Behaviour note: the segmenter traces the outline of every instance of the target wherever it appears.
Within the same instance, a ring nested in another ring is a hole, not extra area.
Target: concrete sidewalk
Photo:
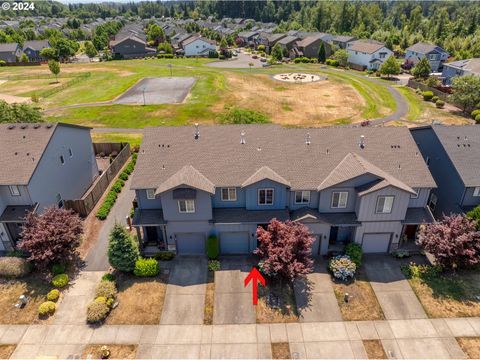
[[[466,358],[454,337],[473,336],[480,336],[480,318],[456,318],[454,319],[428,319],[340,322],[272,324],[204,325],[144,325],[105,326],[94,328],[84,325],[24,325],[0,326],[0,344],[18,344],[12,359],[52,356],[76,358],[87,344],[139,344],[137,358],[271,358],[270,343],[275,342],[289,342],[292,356],[299,359],[326,358],[366,358],[366,353],[361,340],[381,340],[389,358],[429,359],[434,358]]]

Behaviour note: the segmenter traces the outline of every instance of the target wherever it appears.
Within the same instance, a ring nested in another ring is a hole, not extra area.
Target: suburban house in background
[[[271,50],[276,43],[280,40],[287,36],[286,34],[276,33],[272,34],[266,34],[259,37],[259,43],[265,46],[266,48],[267,53],[270,53]]]
[[[337,47],[341,49],[346,49],[348,43],[356,40],[356,37],[347,35],[334,35],[331,40],[332,44]]]
[[[445,85],[451,85],[453,77],[459,76],[474,75],[480,76],[480,58],[474,58],[470,59],[460,60],[454,62],[446,63],[443,66],[442,77],[441,77]]]
[[[50,48],[51,46],[48,40],[33,40],[31,41],[27,41],[25,42],[23,47],[23,51],[27,56],[30,62],[36,62],[45,61],[46,59],[41,56],[40,53],[42,49],[46,48]]]
[[[208,57],[210,51],[216,51],[216,42],[212,40],[202,37],[196,36],[198,37],[191,37],[181,42],[180,45],[183,51],[185,57],[192,57],[196,56],[201,57]]]
[[[466,126],[454,126],[435,125],[410,129],[412,134],[439,188],[432,190],[429,201],[429,205],[433,213],[437,218],[445,214],[467,212],[480,204],[480,159],[478,155],[480,147],[480,127],[474,125]]]
[[[377,70],[393,53],[390,49],[386,48],[384,44],[380,42],[372,40],[357,40],[352,42],[347,43],[348,61],[350,66],[355,69],[362,71],[366,69],[369,70]]]
[[[419,60],[423,58],[427,58],[431,66],[432,72],[436,72],[441,71],[443,67],[443,63],[448,60],[449,54],[445,50],[440,47],[436,45],[420,42],[419,42],[406,49],[405,60],[409,62],[414,66],[418,63]]]
[[[256,31],[243,31],[245,32],[240,32],[237,36],[237,42],[242,46],[253,46],[256,44],[256,40],[259,35],[260,34]]]
[[[292,36],[288,35],[278,40],[276,43],[279,44],[282,49],[283,50],[289,52],[292,50],[295,45],[296,41],[297,41],[300,39],[296,36]]]
[[[156,49],[147,46],[146,37],[142,24],[134,23],[123,27],[115,36],[115,39],[110,41],[109,45],[113,56],[117,58],[131,59],[134,58],[142,58],[146,56],[156,55]]]
[[[2,43],[4,44],[0,44],[0,60],[2,60],[8,63],[11,63],[18,62],[22,54],[22,52],[21,48],[18,43]]]
[[[291,129],[273,125],[225,125],[221,126],[189,127],[163,127],[149,128],[145,131],[131,185],[136,193],[136,207],[133,221],[144,252],[156,253],[160,249],[174,250],[181,254],[204,254],[206,237],[213,234],[219,237],[221,254],[248,254],[256,248],[256,230],[258,226],[266,226],[271,219],[300,221],[307,226],[316,239],[312,249],[314,256],[340,251],[347,242],[360,243],[366,253],[384,253],[412,245],[418,226],[434,220],[427,205],[431,189],[436,185],[407,127],[347,128],[319,128]]]
[[[322,44],[324,45],[326,57],[329,57],[332,53],[332,47],[329,42],[329,39],[331,39],[331,35],[327,34],[315,34],[317,35],[312,35],[305,38],[296,42],[296,43],[292,50],[295,56],[293,57],[299,57],[318,58],[320,48]]]
[[[41,124],[0,124],[0,195],[0,251],[8,251],[14,248],[18,240],[24,218],[29,211],[42,212],[45,208],[53,205],[62,207],[64,200],[80,198],[91,185],[99,173],[90,134],[90,128],[60,123],[56,124],[43,123]]]

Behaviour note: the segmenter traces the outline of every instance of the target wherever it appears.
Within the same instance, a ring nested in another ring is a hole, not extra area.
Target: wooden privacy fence
[[[83,217],[85,217],[91,212],[102,196],[112,181],[128,160],[131,154],[129,144],[111,143],[94,143],[95,154],[110,154],[118,150],[118,154],[109,166],[95,181],[94,185],[90,187],[81,199],[65,200],[65,208],[73,210]]]
[[[450,95],[446,93],[439,90],[438,89],[427,86],[427,85],[417,81],[412,78],[411,77],[408,81],[407,86],[411,88],[416,89],[418,88],[423,91],[432,91],[432,93],[440,99],[446,102],[448,101],[448,96]]]

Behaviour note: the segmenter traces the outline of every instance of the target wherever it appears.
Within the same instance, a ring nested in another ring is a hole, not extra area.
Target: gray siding
[[[234,208],[245,207],[246,205],[246,190],[238,187],[236,189],[237,200],[235,201],[222,201],[221,198],[221,189],[223,188],[217,187],[216,190],[215,194],[213,198],[213,207],[216,208]]]
[[[418,190],[418,197],[416,198],[410,198],[408,207],[425,207],[428,203],[430,192],[431,189],[427,188],[422,188],[418,189],[415,190]]]
[[[393,187],[388,187],[361,197],[359,201],[357,216],[359,221],[392,221],[397,220],[399,221],[404,220],[408,205],[410,194],[406,192]],[[376,211],[377,198],[382,195],[394,196],[394,200],[391,213],[389,214],[377,214]]]
[[[308,204],[296,204],[295,201],[295,191],[288,191],[289,202],[288,202],[290,210],[295,210],[304,207],[314,208],[318,208],[319,198],[319,192],[315,191],[316,190],[311,190],[310,193],[310,203]]]
[[[64,200],[81,198],[98,174],[98,169],[89,130],[63,126],[58,126],[45,150],[41,159],[30,181],[28,188],[33,202],[39,202],[39,211],[56,203],[56,197],[59,193]],[[61,154],[64,158],[66,162],[62,165],[60,161]],[[72,149],[73,157],[69,156],[68,148]]]
[[[163,211],[164,219],[168,221],[194,222],[197,221],[208,221],[212,219],[212,205],[211,196],[209,193],[196,189],[195,208],[195,213],[180,213],[178,206],[178,199],[173,199],[173,189],[161,194],[161,202],[163,206]],[[168,223],[167,229],[171,227],[170,222]]]
[[[27,186],[18,186],[20,194],[19,196],[12,196],[8,186],[0,186],[0,214],[4,211],[5,207],[9,205],[32,205],[36,201],[32,201]]]
[[[113,52],[116,53],[124,55],[136,55],[141,54],[139,55],[145,54],[145,49],[146,47],[144,43],[140,43],[132,39],[127,39],[119,44],[118,44],[113,47]]]
[[[335,213],[344,212],[355,212],[356,197],[357,198],[356,192],[354,188],[344,188],[336,187],[334,188],[329,188],[324,190],[320,193],[319,208],[319,212],[331,212]],[[332,196],[333,192],[348,192],[347,204],[346,208],[331,208]]]
[[[162,209],[161,196],[157,195],[155,199],[148,199],[146,193],[146,189],[142,189],[140,190],[136,190],[136,198],[138,203],[138,207],[142,209]]]
[[[249,210],[261,210],[278,209],[282,209],[286,208],[287,202],[287,191],[285,186],[281,184],[274,182],[270,180],[263,180],[246,188],[246,208]],[[274,197],[272,205],[258,205],[258,189],[262,188],[274,188]]]

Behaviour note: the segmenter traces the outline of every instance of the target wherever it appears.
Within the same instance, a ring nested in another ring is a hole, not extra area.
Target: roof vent
[[[162,170],[165,170],[165,165],[163,163],[162,168]]]
[[[22,129],[26,129],[28,126],[25,124],[23,124],[19,127]]]
[[[200,136],[199,129],[199,124],[197,123],[195,123],[195,134],[194,136],[195,140],[198,140]]]
[[[35,124],[34,123],[33,128],[36,129],[40,128],[40,124]]]
[[[362,149],[366,148],[365,147],[365,137],[366,136],[362,135],[360,137],[359,147]]]
[[[305,141],[306,145],[310,145],[311,144],[311,140],[310,133],[307,133],[306,135],[306,139]]]
[[[257,149],[257,151],[261,151],[262,150],[260,146],[258,146]]]
[[[8,128],[10,130],[14,129],[15,127],[15,125],[9,125]]]
[[[50,123],[49,123],[45,126],[49,129],[54,125]]]
[[[241,132],[241,137],[240,142],[241,144],[245,144],[246,143],[245,136],[245,132],[243,129]]]
[[[327,156],[329,153],[329,149],[327,147],[326,152]]]

